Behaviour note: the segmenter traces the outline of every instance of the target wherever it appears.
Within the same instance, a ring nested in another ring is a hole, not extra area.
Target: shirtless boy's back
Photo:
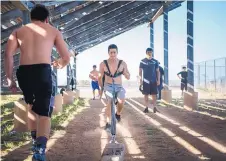
[[[18,82],[21,89],[23,93],[25,100],[29,107],[29,113],[33,115],[28,117],[28,125],[33,141],[33,145],[32,149],[34,153],[33,158],[35,160],[41,161],[45,161],[45,150],[47,142],[50,132],[50,119],[53,107],[54,99],[52,95],[52,86],[51,63],[51,55],[53,46],[55,45],[61,57],[61,58],[53,62],[53,65],[56,67],[61,68],[65,66],[69,63],[70,59],[70,55],[67,48],[62,36],[60,32],[55,28],[48,24],[48,20],[49,12],[45,7],[41,5],[36,5],[31,11],[31,18],[32,22],[16,30],[11,34],[7,43],[5,55],[5,67],[8,84],[12,91],[15,87],[15,81],[11,78],[13,78],[13,55],[17,48],[21,49],[20,50],[20,65],[16,73]]]

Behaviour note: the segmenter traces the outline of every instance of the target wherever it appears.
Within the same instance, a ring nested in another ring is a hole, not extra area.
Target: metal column
[[[226,57],[225,60],[225,75],[224,80],[225,84],[224,82],[225,85],[225,89],[226,87]]]
[[[206,70],[206,60],[205,63],[205,76],[204,74],[205,78],[205,89],[207,88],[207,84],[206,77],[207,77],[206,73],[207,75]]]
[[[198,87],[200,87],[200,64],[198,64]]]
[[[154,25],[152,22],[150,25],[150,48],[152,48],[153,50],[153,56],[154,58]]]
[[[70,87],[70,67],[71,66],[67,65],[67,88],[69,91]]]
[[[214,60],[214,86],[216,92],[216,60]]]
[[[73,64],[74,70],[74,75],[75,87],[75,91],[77,88],[77,83],[76,70],[76,57],[74,57],[74,66]]]
[[[57,68],[53,68],[53,72],[54,72],[56,78],[55,79],[55,94],[59,93],[58,92],[58,81]]]
[[[168,7],[166,6],[164,6],[164,15],[163,19],[164,29],[163,27],[164,33],[164,83],[167,89],[168,89],[169,84],[168,79]]]
[[[193,1],[187,1],[187,60],[188,76],[188,92],[194,92],[194,59],[193,52],[194,54],[193,41]]]
[[[23,15],[23,25],[24,25],[30,22],[30,14],[28,10],[24,10],[22,11]]]

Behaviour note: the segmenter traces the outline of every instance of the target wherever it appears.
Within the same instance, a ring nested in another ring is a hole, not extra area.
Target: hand
[[[103,90],[101,86],[100,88],[100,99],[101,99],[103,94]]]
[[[130,78],[130,74],[128,73],[124,73],[125,78],[128,79]]]
[[[158,79],[157,84],[158,87],[160,85],[160,81]]]
[[[7,80],[9,89],[10,89],[14,94],[17,90],[16,82],[14,80],[8,79]]]
[[[140,79],[140,86],[143,85],[143,81],[144,80]]]
[[[58,69],[62,69],[63,67],[60,62],[60,60],[54,60],[51,64],[52,66]]]

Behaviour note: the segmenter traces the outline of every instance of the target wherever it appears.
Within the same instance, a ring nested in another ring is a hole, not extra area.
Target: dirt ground
[[[117,126],[117,141],[124,144],[126,148],[124,161],[192,161],[201,160],[222,161],[226,161],[226,120],[224,119],[214,118],[209,115],[204,115],[194,111],[188,111],[182,108],[178,108],[177,106],[168,106],[161,104],[158,105],[159,113],[155,114],[151,112],[147,114],[143,114],[143,98],[132,98],[128,99],[122,114],[122,121]],[[64,129],[55,132],[48,145],[47,158],[48,161],[99,161],[101,158],[101,154],[106,144],[110,138],[110,134],[103,129],[105,124],[104,115],[104,111],[105,105],[104,101],[98,100],[88,100],[86,107],[78,114],[74,118]],[[30,160],[31,153],[29,152],[30,144],[21,147],[11,152],[2,159],[8,161],[15,161]],[[224,106],[222,106],[221,111],[225,117]]]

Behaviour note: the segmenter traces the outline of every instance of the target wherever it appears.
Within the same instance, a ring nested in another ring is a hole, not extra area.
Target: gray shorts
[[[116,84],[114,85],[116,97],[120,99],[121,101],[121,99],[125,99],[125,95],[126,91],[125,90],[122,86],[123,85]],[[106,84],[104,85],[104,89],[105,95],[107,100],[111,100],[113,97],[112,92],[113,94],[113,85],[111,84]]]

